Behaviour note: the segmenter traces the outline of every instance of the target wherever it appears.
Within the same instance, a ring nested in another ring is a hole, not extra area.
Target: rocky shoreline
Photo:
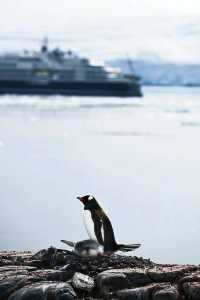
[[[179,300],[183,299],[192,300],[200,300],[200,266],[190,265],[172,265],[156,264],[147,259],[136,257],[118,255],[91,257],[80,257],[69,251],[51,247],[40,251],[34,255],[30,252],[0,252],[0,300],[57,300],[80,299],[110,299],[163,300]]]

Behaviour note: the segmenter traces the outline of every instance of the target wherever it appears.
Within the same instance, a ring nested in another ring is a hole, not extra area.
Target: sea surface
[[[117,241],[121,243],[142,243],[141,248],[136,251],[136,255],[145,257],[161,263],[200,263],[200,157],[200,88],[143,88],[144,98],[110,98],[66,97],[54,96],[48,97],[0,96],[0,250],[36,250],[50,246],[66,248],[60,242],[60,238],[75,241],[87,238],[87,234],[83,224],[83,208],[76,196],[91,194],[97,198],[112,220]]]

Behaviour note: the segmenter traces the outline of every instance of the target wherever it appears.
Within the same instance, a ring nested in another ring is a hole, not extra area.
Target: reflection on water
[[[199,245],[200,218],[199,162],[200,144],[199,140],[200,128],[200,89],[170,88],[149,88],[144,90],[145,97],[141,99],[70,97],[21,97],[8,95],[0,97],[0,195],[1,199],[0,222],[0,249],[37,249],[51,245],[63,247],[58,240],[65,239],[74,241],[86,238],[82,217],[82,208],[75,196],[90,193],[96,196],[105,208],[113,222],[117,240],[122,243],[142,243],[142,247],[136,251],[136,255],[148,257],[158,262],[191,263],[199,263]]]

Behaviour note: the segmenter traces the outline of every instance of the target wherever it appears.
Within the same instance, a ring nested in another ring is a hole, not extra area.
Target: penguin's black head
[[[77,199],[78,199],[82,202],[84,206],[84,210],[91,210],[100,208],[100,207],[97,201],[94,197],[90,195],[88,195],[81,197],[77,197]]]

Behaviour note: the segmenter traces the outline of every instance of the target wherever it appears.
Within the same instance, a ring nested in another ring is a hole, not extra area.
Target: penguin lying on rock
[[[84,210],[88,210],[90,211],[92,222],[93,220],[94,230],[95,236],[98,243],[103,246],[103,248],[104,252],[111,253],[118,251],[129,252],[127,251],[132,251],[140,247],[142,245],[140,244],[127,244],[129,245],[122,244],[118,244],[115,239],[114,233],[111,222],[108,217],[105,213],[102,208],[94,197],[89,195],[88,195],[81,197],[77,197],[83,204],[84,206]],[[103,230],[103,236],[102,233],[102,228]]]
[[[102,254],[102,248],[99,244],[99,243],[94,240],[90,239],[86,240],[80,241],[76,243],[69,241],[65,240],[61,240],[61,241],[69,246],[74,248],[74,253],[78,255],[83,257],[92,256],[96,256]]]

